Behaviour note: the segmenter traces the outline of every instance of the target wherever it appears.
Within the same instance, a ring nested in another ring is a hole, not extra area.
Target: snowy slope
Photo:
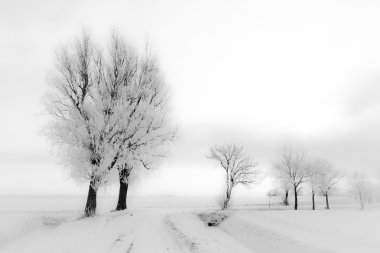
[[[252,249],[258,252],[342,252],[380,252],[380,241],[378,240],[380,233],[380,210],[365,211],[351,210],[321,210],[317,211],[305,210],[296,211],[288,210],[286,211],[236,211],[224,222],[220,226],[221,229]]]

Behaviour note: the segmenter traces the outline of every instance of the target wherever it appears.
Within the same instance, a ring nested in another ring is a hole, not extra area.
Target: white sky
[[[105,40],[114,26],[139,47],[148,39],[152,42],[172,90],[174,117],[180,130],[180,138],[174,146],[171,157],[164,162],[159,170],[136,182],[131,190],[134,195],[166,194],[171,195],[215,195],[220,190],[222,171],[204,157],[211,145],[232,142],[246,145],[248,151],[265,172],[276,158],[279,147],[287,142],[304,146],[310,155],[320,156],[331,160],[336,168],[348,171],[359,170],[376,177],[380,166],[380,2],[367,0],[347,1],[342,0],[300,1],[152,1],[103,1],[1,0],[0,5],[0,107],[1,113],[0,136],[0,194],[86,194],[87,184],[80,186],[73,182],[51,153],[50,143],[39,133],[46,122],[41,99],[47,87],[46,74],[53,67],[54,51],[77,35],[83,27],[90,29],[96,38]],[[253,187],[249,190],[239,189],[241,194],[260,194],[266,191],[269,182],[265,180],[262,187]]]

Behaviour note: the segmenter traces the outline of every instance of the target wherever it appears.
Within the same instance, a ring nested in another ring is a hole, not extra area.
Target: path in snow
[[[284,211],[272,212],[247,212],[231,211],[229,217],[217,227],[208,227],[191,211],[173,211],[161,209],[138,210],[109,213],[90,218],[75,220],[58,225],[41,228],[27,235],[9,242],[0,248],[0,252],[15,253],[25,252],[52,253],[89,252],[93,253],[102,252],[118,253],[165,252],[219,252],[223,253],[272,252],[357,252],[357,249],[378,249],[379,244],[375,238],[377,234],[376,226],[365,220],[358,221],[355,228],[363,230],[367,227],[375,232],[371,235],[361,236],[353,231],[353,224],[343,225],[346,219],[337,217],[343,212],[334,213],[330,212],[313,214],[314,221],[310,220],[310,213],[304,212],[288,212]],[[345,213],[348,218],[360,218],[360,213]],[[374,221],[377,217],[376,213],[369,213],[368,220]],[[361,240],[355,241],[353,235]]]
[[[251,252],[239,242],[218,229],[205,226],[194,214],[162,211],[158,210],[151,210],[147,211],[120,212],[101,215],[91,218],[87,218],[62,224],[58,226],[40,229],[28,235],[9,243],[0,249],[0,252],[18,253],[25,252],[52,253],[75,252],[90,252],[94,253],[98,252],[125,253],[156,252],[154,253],[167,252]]]

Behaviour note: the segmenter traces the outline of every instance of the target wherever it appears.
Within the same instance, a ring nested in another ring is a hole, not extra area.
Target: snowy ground
[[[362,212],[352,205],[344,205],[338,201],[339,205],[332,205],[333,210],[323,210],[320,202],[320,209],[315,211],[307,210],[308,205],[301,206],[303,210],[277,210],[279,206],[274,205],[269,209],[265,202],[260,205],[243,205],[236,201],[232,209],[222,213],[228,217],[216,227],[210,227],[197,215],[212,213],[217,207],[213,199],[177,198],[132,198],[129,202],[129,210],[122,212],[109,212],[114,204],[115,198],[99,198],[99,214],[92,218],[81,218],[80,206],[84,198],[46,198],[34,199],[29,197],[28,201],[33,202],[29,209],[21,205],[25,199],[0,197],[0,202],[7,204],[0,206],[0,252],[119,252],[268,252],[380,252],[380,208],[374,205]]]

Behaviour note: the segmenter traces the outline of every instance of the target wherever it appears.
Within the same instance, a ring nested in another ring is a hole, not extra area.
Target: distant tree
[[[329,193],[334,186],[339,182],[340,178],[340,173],[336,170],[332,169],[330,162],[329,162],[325,160],[318,160],[316,166],[319,167],[318,172],[319,170],[318,182],[318,186],[323,197],[324,196],[325,196],[326,204],[326,209],[330,209],[329,205],[329,201],[328,197]]]
[[[274,197],[279,196],[279,194],[278,189],[275,188],[273,189],[268,190],[266,194],[269,200],[269,209],[271,206],[271,199]]]
[[[289,206],[289,202],[288,200],[289,196],[289,192],[292,190],[292,186],[289,182],[288,178],[283,175],[280,172],[280,174],[276,176],[279,183],[279,189],[278,193],[280,197],[281,195],[283,205],[288,206]]]
[[[369,183],[368,178],[364,175],[357,172],[356,172],[351,176],[350,181],[351,192],[355,198],[359,200],[362,211],[364,209],[364,205],[370,196],[369,187]]]
[[[312,197],[312,210],[315,210],[315,194],[317,194],[319,187],[320,178],[321,166],[322,161],[318,159],[315,159],[308,164],[306,172],[307,172],[307,182],[309,183],[311,191]]]
[[[259,171],[256,164],[243,151],[243,146],[229,145],[216,145],[210,149],[210,153],[207,157],[218,162],[225,171],[226,175],[226,185],[225,196],[223,205],[223,209],[227,208],[231,197],[232,191],[234,187],[240,184],[244,185],[248,185],[256,182],[259,174]]]
[[[279,161],[274,166],[276,173],[275,173],[279,179],[285,180],[286,183],[292,186],[294,193],[294,200],[295,198],[294,209],[297,210],[298,208],[298,196],[300,192],[302,184],[306,181],[307,177],[307,165],[306,156],[303,150],[299,149],[296,149],[292,147],[284,147],[281,152]]]

